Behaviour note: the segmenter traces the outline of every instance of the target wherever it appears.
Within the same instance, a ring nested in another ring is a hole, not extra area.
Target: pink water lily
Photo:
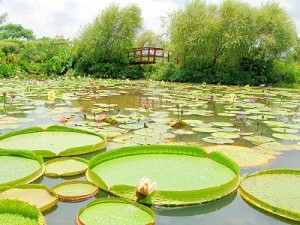
[[[143,108],[147,110],[150,108],[151,104],[150,103],[146,103],[142,105],[142,109]]]
[[[16,96],[16,94],[11,94],[9,95],[13,100]]]
[[[64,116],[59,119],[59,123],[64,124],[66,124],[68,121],[68,119]]]

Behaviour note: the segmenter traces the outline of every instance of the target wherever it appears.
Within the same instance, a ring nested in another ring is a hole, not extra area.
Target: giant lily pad
[[[263,165],[267,164],[270,160],[272,160],[276,158],[276,153],[271,151],[259,151],[251,149],[251,148],[239,146],[225,145],[216,145],[214,146],[209,146],[203,147],[206,151],[211,152],[218,152],[222,153],[230,158],[234,161],[241,167],[251,167]]]
[[[46,171],[45,170],[45,175],[50,177],[67,176],[73,176],[83,174],[86,170],[88,166],[87,165],[87,161],[83,159],[79,158],[68,158],[62,157],[64,158],[57,158],[49,161],[45,163]]]
[[[118,149],[103,153],[93,158],[89,163],[89,168],[86,174],[88,179],[96,184],[103,190],[118,196],[127,198],[132,200],[136,200],[136,186],[142,177],[146,177],[153,181],[157,182],[157,190],[153,192],[144,198],[140,199],[141,203],[160,205],[178,205],[193,204],[207,202],[220,198],[229,194],[235,190],[239,182],[238,167],[235,163],[228,158],[218,153],[207,154],[204,150],[197,147],[187,146],[174,146],[155,145],[151,146],[138,146]]]
[[[0,218],[1,224],[10,225],[46,225],[45,219],[44,218],[38,209],[34,206],[29,204],[29,203],[17,200],[6,199],[4,200],[0,200]]]
[[[0,150],[0,186],[7,186],[12,185],[29,183],[43,175],[45,169],[44,167],[42,158],[37,156],[31,152],[27,151],[9,150]]]
[[[31,184],[27,184],[23,185],[13,186],[7,187],[9,186],[0,188],[0,199],[16,199],[27,202],[32,205],[35,205],[40,211],[44,211],[49,209],[54,206],[57,202],[57,195],[50,189],[46,186],[45,185]]]
[[[58,195],[59,199],[63,201],[82,201],[92,197],[97,194],[98,190],[99,190],[97,186],[96,187],[93,183],[86,181],[72,181],[63,183],[57,185],[52,188]]]
[[[45,129],[38,127],[34,127],[26,129],[11,132],[0,136],[0,149],[21,149],[34,151],[35,153],[44,157],[65,156],[78,155],[95,151],[105,147],[106,145],[106,140],[104,136],[99,134],[83,130],[76,129],[59,126],[51,126]]]
[[[300,221],[300,170],[277,169],[275,170],[271,170],[258,172],[249,176],[246,176],[241,183],[239,190],[243,198],[248,202],[256,206],[274,214],[287,218],[298,221]]]
[[[105,225],[109,224],[120,225],[153,225],[155,221],[155,217],[154,212],[150,209],[140,204],[123,199],[117,198],[109,198],[107,199],[99,199],[89,203],[86,207],[81,209],[78,214],[77,221],[77,225]]]

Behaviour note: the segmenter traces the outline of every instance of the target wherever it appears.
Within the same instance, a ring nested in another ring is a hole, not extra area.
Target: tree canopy
[[[14,24],[10,23],[0,27],[0,40],[7,39],[14,39],[31,40],[35,38],[35,37],[32,30],[24,28],[23,26],[19,24]]]
[[[171,14],[168,29],[172,50],[178,54],[179,61],[183,70],[179,80],[184,81],[192,81],[196,82],[203,81],[211,83],[244,83],[256,84],[273,81],[270,75],[272,69],[272,62],[285,54],[295,43],[296,35],[296,31],[294,23],[283,9],[275,2],[269,2],[260,7],[253,7],[246,3],[240,1],[230,0],[225,0],[219,5],[207,3],[207,1],[195,0],[186,4],[185,8],[177,11]],[[242,76],[240,82],[236,75]]]
[[[75,55],[76,67],[79,71],[93,73],[97,72],[108,73],[113,70],[114,65],[118,64],[119,68],[124,63],[128,62],[127,52],[129,49],[134,47],[134,42],[137,34],[142,26],[141,10],[137,5],[133,4],[122,8],[117,4],[113,4],[103,10],[100,15],[96,17],[94,21],[86,26],[83,30],[79,38],[75,42]]]

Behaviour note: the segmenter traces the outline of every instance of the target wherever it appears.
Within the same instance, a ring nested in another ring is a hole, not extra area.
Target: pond
[[[262,162],[249,161],[241,168],[240,175],[273,168],[283,168],[300,169],[300,90],[274,88],[263,85],[259,87],[241,86],[229,86],[198,84],[182,84],[151,81],[107,80],[95,80],[88,77],[79,78],[71,78],[50,79],[46,81],[13,79],[0,81],[0,92],[7,92],[5,105],[0,102],[0,135],[11,131],[34,126],[47,126],[56,124],[90,130],[107,135],[108,141],[106,151],[126,146],[158,144],[176,144],[193,145],[203,147],[215,145],[240,146],[248,147],[262,156]],[[175,224],[213,224],[232,225],[236,224],[263,225],[297,224],[297,223],[275,216],[246,203],[237,191],[217,201],[202,205],[172,208],[162,207],[152,207],[155,212],[157,225]],[[108,194],[100,192],[93,198],[86,201],[73,203],[59,202],[57,206],[44,214],[48,225],[75,224],[76,215],[80,209],[96,198],[108,198]],[[34,182],[45,184],[50,188],[67,180],[49,178],[45,176]],[[89,159],[101,152],[94,152],[80,157]],[[70,180],[86,180],[84,177],[66,178]],[[183,120],[186,124],[178,123]],[[103,120],[105,116],[110,120]]]

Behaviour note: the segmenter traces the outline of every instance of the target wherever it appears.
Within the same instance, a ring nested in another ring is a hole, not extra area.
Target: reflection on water
[[[49,82],[33,88],[31,92],[25,92],[21,84],[11,82],[8,86],[4,85],[2,89],[20,91],[13,104],[7,104],[7,113],[0,113],[0,134],[14,130],[38,125],[53,124],[58,124],[59,118],[66,115],[69,121],[68,125],[72,127],[91,127],[98,132],[105,132],[112,127],[102,124],[95,124],[93,110],[97,109],[111,116],[115,116],[117,120],[126,121],[122,124],[138,124],[142,129],[144,122],[154,129],[154,135],[156,126],[162,128],[166,123],[170,127],[171,119],[177,119],[178,115],[174,103],[179,103],[182,120],[200,120],[204,123],[198,126],[211,126],[211,122],[228,122],[244,133],[271,137],[285,145],[297,144],[296,141],[278,139],[273,137],[273,130],[262,121],[269,120],[274,120],[294,125],[295,135],[299,135],[299,122],[300,95],[298,90],[268,89],[254,88],[249,90],[238,87],[180,84],[154,83],[148,82],[120,83],[114,84],[107,81],[100,81],[94,86],[90,85],[88,80],[79,81]],[[236,192],[218,201],[203,205],[174,208],[154,208],[156,213],[156,225],[245,225],[270,225],[293,224],[287,220],[280,219],[250,206]],[[57,207],[45,214],[48,225],[64,225],[75,224],[75,220],[78,210],[96,198],[107,198],[107,194],[101,192],[96,196],[84,202],[69,203],[59,202]],[[241,169],[241,175],[271,168],[293,168],[300,169],[300,151],[285,151],[267,165],[251,168]],[[201,138],[209,137],[210,133],[195,132],[192,134],[175,134],[175,138],[166,140],[160,139],[155,140],[156,136],[151,139],[154,143],[171,142],[188,142],[200,146],[213,145],[206,142]],[[113,132],[121,132],[121,137],[128,137],[134,140],[134,129],[128,128],[121,128],[118,124]],[[35,182],[45,184],[51,187],[67,180],[44,177]],[[109,144],[107,150],[128,144],[128,140],[116,141],[119,137],[108,139]],[[242,135],[232,141],[234,145],[251,147],[256,146],[252,142],[244,139]],[[47,90],[57,89],[61,93],[54,102],[48,102],[46,96]],[[239,97],[234,105],[228,102],[229,93],[234,93]],[[145,103],[150,103],[152,108],[148,116],[141,106]],[[101,152],[95,152],[80,157],[89,159]],[[246,115],[245,120],[241,119],[237,119],[236,115]],[[66,178],[69,179],[85,180],[85,177]],[[208,101],[213,93],[215,102]],[[185,131],[193,131],[191,127],[185,127]],[[163,131],[172,134],[175,129]]]

